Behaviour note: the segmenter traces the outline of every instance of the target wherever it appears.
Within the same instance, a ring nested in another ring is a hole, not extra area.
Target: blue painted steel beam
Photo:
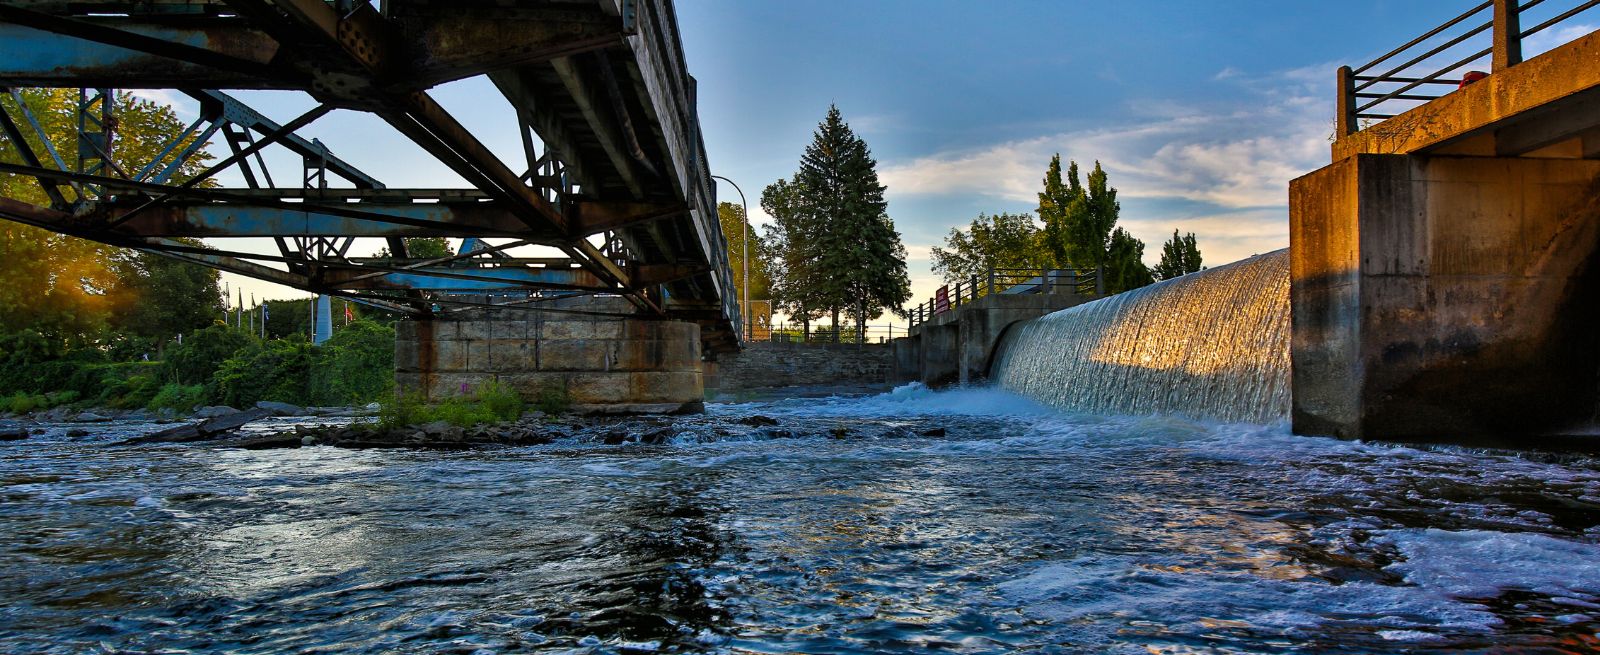
[[[112,86],[116,88],[202,88],[292,89],[304,87],[291,79],[262,77],[177,60],[135,50],[57,34],[12,23],[0,23],[0,81],[15,86],[74,87]],[[138,23],[124,19],[116,27],[124,31],[212,51],[229,58],[268,64],[279,48],[278,43],[262,32],[235,26],[216,28],[187,28]]]
[[[419,268],[403,272],[366,272],[355,270],[327,271],[322,281],[326,287],[347,290],[395,289],[455,292],[510,290],[564,289],[569,290],[611,290],[610,286],[600,281],[592,272],[579,268],[486,267],[455,268],[439,266]]]
[[[144,236],[183,237],[267,237],[322,236],[381,237],[476,235],[488,237],[530,238],[558,238],[557,233],[533,234],[526,224],[494,203],[340,203],[337,208],[349,213],[314,209],[304,210],[283,206],[255,206],[229,203],[162,204],[141,212],[116,228],[116,232]],[[98,213],[105,218],[118,217],[125,208],[106,208]]]

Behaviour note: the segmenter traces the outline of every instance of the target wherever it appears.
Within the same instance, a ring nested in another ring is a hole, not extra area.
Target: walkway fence
[[[909,322],[912,327],[940,314],[992,294],[1076,293],[1086,295],[1101,295],[1103,291],[1096,271],[1082,271],[1074,269],[1041,269],[999,268],[990,270],[986,276],[972,276],[967,280],[958,282],[953,286],[940,287],[935,297],[913,308],[910,313]]]
[[[908,336],[908,326],[888,324],[866,326],[865,339],[858,341],[856,326],[847,324],[836,328],[826,325],[811,325],[808,330],[804,324],[781,322],[771,327],[764,335],[759,329],[755,332],[753,341],[769,341],[775,343],[816,344],[871,344],[886,343],[895,338]]]
[[[1487,0],[1405,44],[1357,68],[1339,67],[1336,137],[1346,136],[1449,93],[1481,76],[1473,73],[1497,72],[1522,62],[1525,42],[1534,55],[1582,35],[1550,29],[1600,4],[1600,0]]]

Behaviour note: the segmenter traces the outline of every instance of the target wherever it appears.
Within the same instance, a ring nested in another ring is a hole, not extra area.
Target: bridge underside
[[[50,145],[22,102],[0,103],[0,126],[24,156],[22,164],[0,164],[0,174],[33,176],[50,199],[49,207],[0,198],[0,217],[117,246],[137,248],[317,293],[343,296],[420,317],[487,308],[515,310],[577,295],[616,295],[629,300],[631,313],[698,323],[708,352],[739,347],[739,318],[696,115],[694,81],[686,72],[670,0],[607,0],[460,2],[388,0],[380,4],[315,0],[161,0],[150,2],[24,0],[0,3],[0,83],[8,87],[81,88],[79,153],[63,153]],[[468,182],[466,189],[392,189],[297,132],[334,109],[362,112],[382,121]],[[199,119],[153,160],[130,171],[109,161],[115,142],[115,89],[179,88],[201,106]],[[485,75],[516,114],[524,159],[507,165],[428,94],[434,85]],[[291,120],[276,122],[224,93],[222,89],[296,90],[310,94],[317,107]],[[294,186],[274,185],[260,153],[266,148],[286,149],[305,163]],[[228,155],[196,178],[174,179],[179,165],[213,137],[226,142]],[[408,256],[403,239],[419,235],[464,238],[460,253],[425,260]],[[195,247],[187,238],[272,238],[277,252]],[[351,253],[355,238],[383,238],[394,256],[380,260]],[[247,188],[219,189],[206,180],[227,169],[243,174]],[[562,256],[529,258],[506,252],[528,246],[552,247]]]

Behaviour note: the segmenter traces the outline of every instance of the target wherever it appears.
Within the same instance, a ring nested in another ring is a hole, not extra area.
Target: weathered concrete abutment
[[[466,314],[460,318],[402,322],[397,325],[396,378],[401,391],[419,391],[432,401],[469,391],[485,381],[499,380],[530,400],[549,389],[565,393],[578,411],[659,413],[700,410],[703,399],[700,327],[693,323],[635,317],[589,315],[554,311],[500,311]],[[583,301],[582,311],[626,313],[632,307],[621,298],[594,298]]]
[[[1295,432],[1357,438],[1454,439],[1538,432],[1590,417],[1595,410],[1599,306],[1595,253],[1600,241],[1600,161],[1503,157],[1458,157],[1359,154],[1291,183],[1293,347],[1293,420]]]
[[[1093,300],[1094,296],[1065,291],[1054,293],[1016,294],[991,294],[940,313],[910,329],[910,336],[893,340],[894,354],[894,379],[900,381],[919,381],[932,386],[956,383],[966,385],[986,378],[1002,337],[1009,328],[1018,323]]]

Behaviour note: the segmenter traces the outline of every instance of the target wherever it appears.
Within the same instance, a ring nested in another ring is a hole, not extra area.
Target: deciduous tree
[[[749,297],[753,300],[765,300],[771,297],[770,257],[761,235],[750,225],[741,205],[722,201],[718,206],[718,215],[727,248],[727,255],[734,279],[735,291],[740,302],[744,302],[746,251],[745,237],[748,237],[749,256],[748,267],[750,278]]]
[[[974,276],[986,276],[991,269],[1001,268],[1041,269],[1053,266],[1054,258],[1046,246],[1046,238],[1030,214],[1001,213],[993,215],[980,214],[966,229],[952,228],[944,240],[945,248],[932,248],[933,270],[951,284],[970,279]]]
[[[143,261],[144,256],[0,219],[0,331],[33,330],[61,348],[101,340],[116,311],[139,306],[140,298],[120,296],[119,289],[130,293],[145,287],[135,280],[119,281],[115,260]],[[112,132],[112,159],[123,170],[135,175],[187,127],[170,107],[124,94],[117,95],[116,111],[117,121]],[[71,168],[79,149],[76,119],[77,91],[67,89],[21,89],[19,93],[28,112],[35,116],[50,144]],[[50,202],[35,178],[13,174],[0,174],[0,196],[43,206]],[[187,181],[205,168],[212,157],[202,149],[175,169],[172,182]],[[25,163],[16,142],[0,138],[0,161],[15,164]],[[52,167],[44,140],[25,126],[27,145]],[[214,282],[218,273],[197,266],[181,275],[204,286],[203,277]],[[8,96],[0,100],[15,117],[23,110]],[[150,266],[124,267],[124,271],[150,271]],[[157,170],[174,160],[170,153],[158,163]],[[192,135],[172,151],[176,153],[192,143]],[[68,202],[77,199],[71,190],[63,190]],[[215,301],[191,308],[198,312]],[[209,179],[200,186],[215,186]]]
[[[1104,279],[1104,287],[1107,294],[1115,294],[1149,285],[1154,281],[1150,270],[1142,261],[1145,244],[1121,228],[1117,228],[1112,232],[1103,270]]]
[[[1159,279],[1166,280],[1202,270],[1202,259],[1193,232],[1181,236],[1175,228],[1172,238],[1164,243],[1161,260],[1154,272]]]

